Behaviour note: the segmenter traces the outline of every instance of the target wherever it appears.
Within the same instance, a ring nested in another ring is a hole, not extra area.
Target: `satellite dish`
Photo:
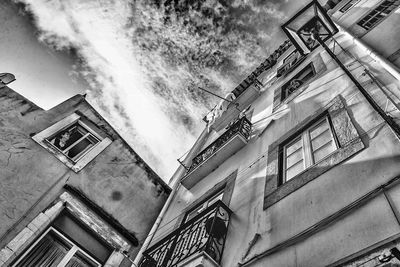
[[[0,73],[0,83],[4,85],[6,85],[14,81],[15,80],[15,76],[13,74],[9,73]]]

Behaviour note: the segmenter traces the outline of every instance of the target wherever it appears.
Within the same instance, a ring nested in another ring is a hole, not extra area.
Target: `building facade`
[[[232,91],[233,103],[217,105],[205,118],[207,125],[184,162],[185,167],[178,168],[173,181],[173,190],[165,208],[161,213],[160,223],[155,225],[140,256],[140,267],[205,266],[237,267],[242,266],[301,266],[305,267],[328,266],[400,266],[400,130],[400,88],[399,61],[400,1],[387,0],[328,1],[323,9],[315,0],[298,13],[282,27],[291,39],[283,44]]]
[[[168,196],[171,190],[160,178],[101,116],[95,110],[86,100],[84,95],[77,95],[47,111],[43,110],[6,86],[0,86],[0,243],[0,266],[72,266],[76,267],[99,266],[130,266],[140,247]]]

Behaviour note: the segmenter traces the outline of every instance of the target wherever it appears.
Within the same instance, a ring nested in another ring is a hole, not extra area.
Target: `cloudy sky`
[[[177,159],[189,149],[205,125],[201,119],[219,100],[195,88],[200,86],[223,96],[230,91],[275,49],[285,40],[279,26],[308,1],[298,0],[127,0],[1,0],[0,5],[0,72],[10,72],[15,74],[18,80],[9,86],[19,92],[43,108],[48,109],[78,93],[87,93],[88,99],[162,178],[168,181],[177,166]]]

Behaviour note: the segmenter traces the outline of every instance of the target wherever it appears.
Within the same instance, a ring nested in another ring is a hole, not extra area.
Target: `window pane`
[[[303,84],[312,78],[315,74],[313,69],[312,64],[310,64],[307,66],[298,73],[290,80],[282,86],[282,96],[281,100],[283,100],[286,98],[295,91]]]
[[[313,152],[314,151],[318,149],[322,146],[326,144],[328,142],[332,140],[332,137],[330,132],[327,128],[322,134],[318,136],[314,139],[311,142]]]
[[[301,160],[303,160],[303,153],[302,149],[299,149],[299,150],[292,154],[288,157],[287,156],[286,164],[287,168],[289,168],[294,165]]]
[[[296,164],[287,169],[286,174],[286,181],[290,180],[292,178],[299,173],[304,170],[304,166],[303,159]]]
[[[43,237],[35,246],[24,258],[23,260],[18,263],[15,267],[38,267],[36,266],[50,267],[57,266],[61,261],[67,253],[72,246],[68,244],[54,233],[51,231]]]
[[[334,145],[334,144],[333,140],[330,140],[330,141],[321,147],[317,150],[313,151],[314,163],[319,161],[324,158],[324,157],[328,155],[336,149],[336,148]]]
[[[87,138],[85,138],[76,144],[68,151],[67,156],[73,159],[81,154],[93,146],[93,143]]]
[[[78,126],[76,122],[75,124],[71,126],[66,129],[59,132],[54,136],[48,140],[51,143],[63,152],[66,149],[82,137],[85,134],[77,130]]]
[[[299,139],[293,142],[286,146],[286,154],[287,156],[290,155],[297,150],[302,147],[302,140],[300,137]]]
[[[328,124],[326,119],[323,120],[313,127],[312,127],[310,131],[310,135],[311,139],[313,139],[324,132],[326,130],[329,128]]]

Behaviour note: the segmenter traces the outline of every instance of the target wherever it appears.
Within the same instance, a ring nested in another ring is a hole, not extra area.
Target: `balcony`
[[[225,244],[231,213],[230,209],[220,200],[206,209],[155,244],[144,252],[140,267],[164,267],[203,266],[219,266],[222,256]]]
[[[192,188],[193,186],[219,166],[223,162],[240,149],[247,144],[251,129],[251,124],[247,118],[243,117],[237,121],[225,132],[217,139],[193,158],[192,163],[181,183],[188,189]]]

